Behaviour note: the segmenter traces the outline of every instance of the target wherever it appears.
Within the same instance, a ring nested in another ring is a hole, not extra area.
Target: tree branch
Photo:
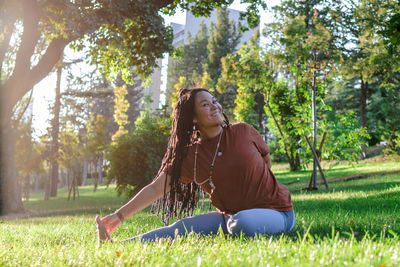
[[[174,2],[173,0],[155,0],[151,1],[155,4],[153,5],[159,9],[163,8]]]
[[[33,89],[31,89],[31,93],[27,102],[25,106],[18,116],[16,120],[13,121],[14,127],[17,126],[22,118],[22,117],[25,113],[30,104],[31,104],[32,100],[33,93]]]
[[[38,64],[29,71],[29,68],[26,73],[20,74],[14,71],[13,75],[10,78],[4,85],[2,89],[5,96],[7,92],[7,100],[2,103],[7,106],[6,109],[9,113],[12,108],[33,86],[47,76],[48,74],[59,60],[62,54],[65,47],[70,41],[65,39],[54,39],[50,44],[45,53],[40,60]],[[21,80],[21,76],[23,77]]]
[[[39,16],[40,11],[37,5],[37,0],[24,0],[22,4],[23,10],[23,33],[21,39],[21,43],[17,53],[16,58],[14,70],[12,76],[18,76],[25,73],[29,71],[31,64],[30,60],[34,52],[35,47],[39,39],[40,35],[38,28]]]

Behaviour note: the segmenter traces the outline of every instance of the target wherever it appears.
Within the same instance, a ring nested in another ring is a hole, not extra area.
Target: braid
[[[194,105],[195,95],[199,92],[203,91],[208,92],[208,89],[200,88],[186,89],[184,88],[179,91],[178,101],[174,108],[174,112],[170,137],[167,150],[163,158],[161,167],[157,176],[163,171],[167,173],[171,176],[170,187],[170,192],[166,194],[166,183],[164,186],[164,195],[162,199],[158,200],[152,208],[152,212],[157,211],[158,215],[162,210],[162,221],[168,226],[170,218],[175,217],[181,218],[190,215],[192,216],[195,208],[200,198],[200,186],[194,183],[185,185],[180,182],[182,163],[186,155],[188,147],[191,144],[198,138],[197,133],[193,131]],[[229,121],[224,113],[225,122],[229,127]]]

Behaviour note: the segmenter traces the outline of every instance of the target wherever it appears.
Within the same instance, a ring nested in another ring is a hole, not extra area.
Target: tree
[[[146,185],[152,181],[158,170],[167,146],[170,128],[171,120],[156,114],[152,114],[149,110],[141,111],[140,117],[135,121],[135,130],[120,136],[112,143],[106,156],[109,163],[109,167],[107,171],[107,178],[109,183],[115,181],[117,185],[118,194],[126,193],[130,197],[134,195]]]
[[[59,154],[60,163],[67,171],[67,181],[66,183],[68,187],[68,199],[69,201],[71,192],[73,192],[73,197],[74,201],[77,192],[78,182],[78,177],[81,164],[82,156],[82,150],[80,146],[79,138],[78,133],[73,127],[68,126],[60,132],[60,156]]]
[[[87,142],[86,149],[97,167],[97,177],[95,177],[94,188],[95,192],[99,181],[102,182],[103,164],[103,159],[105,150],[108,143],[107,130],[106,126],[107,122],[105,118],[101,115],[97,113],[96,118],[93,113],[90,120],[87,125]]]
[[[15,22],[22,21],[22,31],[21,42],[16,55],[14,68],[12,73],[2,85],[2,97],[8,101],[3,101],[3,115],[6,119],[12,113],[12,108],[25,93],[48,74],[61,57],[62,52],[66,45],[72,43],[77,50],[84,50],[91,58],[91,63],[99,64],[105,74],[110,77],[122,72],[124,80],[129,80],[132,66],[136,66],[136,72],[145,75],[149,75],[156,64],[156,59],[162,57],[162,53],[170,50],[172,34],[170,28],[164,26],[162,18],[158,12],[161,8],[164,14],[172,14],[175,9],[180,7],[191,10],[193,14],[200,16],[207,15],[215,8],[231,3],[231,1],[222,0],[208,1],[161,1],[157,0],[149,1],[81,1],[77,2],[50,0],[26,0],[22,1],[2,1],[2,16],[1,30],[7,34],[2,38],[0,48],[2,53],[0,59],[4,60],[4,55],[7,50]],[[41,36],[45,36],[47,45],[44,53],[33,67],[30,63],[30,59]],[[266,5],[260,1],[249,0],[250,5],[247,10],[248,20],[253,27],[258,20],[258,14],[257,5]],[[64,19],[68,17],[68,23]]]
[[[315,76],[316,100],[316,107],[318,115],[315,119],[320,119],[325,108],[323,102],[326,92],[326,87],[328,80],[324,74],[320,77],[315,74],[328,70],[327,65],[333,54],[331,43],[333,38],[328,29],[324,26],[324,22],[319,19],[319,11],[309,4],[303,8],[294,6],[285,0],[280,7],[276,9],[277,15],[280,15],[281,19],[268,25],[265,32],[272,39],[268,45],[273,61],[282,77],[279,82],[272,85],[266,97],[268,103],[267,110],[271,124],[271,128],[275,135],[280,137],[279,143],[288,158],[291,170],[298,170],[301,158],[311,158],[303,137],[310,135],[313,129],[312,124],[313,113],[311,108],[313,104],[312,97],[313,80]],[[318,60],[312,55],[319,55]]]
[[[390,7],[389,19],[387,19],[387,14],[383,13],[380,13],[378,18],[380,18],[380,25],[382,25],[382,29],[378,33],[382,35],[385,39],[385,43],[388,47],[389,51],[394,52],[399,48],[400,42],[400,12],[398,9],[400,5],[400,1],[396,2],[391,0],[390,3],[384,2],[385,5]]]
[[[112,62],[120,60],[120,64],[116,67],[111,64],[104,64],[114,69],[119,67],[129,69],[133,65],[137,65],[137,71],[143,73],[150,73],[156,58],[160,58],[163,52],[169,49],[171,35],[169,29],[164,27],[160,16],[157,12],[164,2],[136,2],[126,1],[122,2],[106,1],[100,4],[89,1],[72,2],[66,1],[46,1],[27,0],[23,1],[4,1],[1,5],[1,31],[7,33],[0,43],[1,51],[0,57],[2,66],[8,49],[12,29],[22,32],[19,46],[15,55],[15,64],[11,75],[7,77],[3,76],[0,90],[2,103],[1,120],[2,138],[8,144],[14,144],[9,122],[13,107],[22,96],[49,73],[58,61],[65,46],[75,41],[75,47],[89,39],[93,41],[86,51],[92,54],[92,63],[98,63],[108,60]],[[24,209],[16,191],[14,163],[8,160],[2,164],[5,178],[3,191],[5,211],[16,211]],[[31,63],[31,59],[35,52],[35,48],[44,35],[46,39],[46,49],[39,60]],[[6,145],[4,153],[10,153],[14,156],[14,149]],[[126,48],[119,58],[116,50]],[[124,40],[123,47],[119,47],[121,35]],[[15,26],[18,21],[22,21],[22,28]],[[141,42],[135,42],[136,36],[141,36]],[[65,23],[67,17],[69,23]]]
[[[236,87],[232,86],[225,87],[223,91],[218,91],[217,85],[218,80],[221,76],[222,67],[221,60],[224,57],[228,54],[235,52],[240,41],[241,35],[239,31],[240,25],[236,25],[233,21],[229,21],[229,12],[226,8],[222,8],[217,14],[217,24],[211,23],[210,27],[209,40],[207,45],[208,57],[204,65],[204,70],[202,82],[203,86],[210,88],[211,91],[215,91],[215,96],[224,108],[224,112],[229,116],[232,116],[233,104],[236,94]]]
[[[52,142],[51,146],[52,148],[50,165],[51,169],[49,170],[50,174],[50,188],[49,197],[57,197],[57,192],[59,175],[58,154],[58,149],[59,143],[58,145],[59,127],[60,129],[59,120],[61,100],[61,94],[60,89],[62,69],[62,62],[57,66],[56,74],[57,72],[57,79],[55,91],[55,96],[56,96],[54,105],[53,110],[54,116],[51,122],[51,136]]]
[[[16,128],[16,153],[15,157],[17,173],[18,177],[18,181],[21,186],[22,192],[27,202],[29,200],[29,196],[31,180],[31,175],[36,172],[40,172],[41,166],[41,156],[37,146],[33,139],[32,134],[33,131],[32,126],[32,119],[28,117],[18,122],[18,126]]]
[[[116,111],[120,111],[120,105],[115,105],[113,98],[114,94],[113,84],[127,88],[123,99],[129,103],[128,107],[124,112],[128,118],[124,123],[124,128],[127,129],[134,127],[134,122],[139,114],[140,105],[138,103],[143,94],[142,93],[143,88],[140,80],[136,79],[133,85],[124,85],[121,75],[118,75],[114,83],[107,81],[104,76],[99,75],[97,68],[94,70],[82,76],[77,75],[70,71],[67,76],[68,88],[63,94],[64,98],[68,100],[69,105],[66,109],[71,113],[64,120],[78,121],[76,114],[79,114],[81,118],[78,120],[84,123],[77,123],[80,133],[80,141],[82,144],[84,155],[82,178],[82,184],[86,184],[89,172],[94,179],[94,189],[96,190],[98,183],[102,183],[105,144],[109,143],[113,134],[117,131],[118,124],[113,120],[114,106],[117,106]],[[81,111],[74,111],[75,107]]]
[[[2,149],[3,154],[14,155],[14,148],[15,144],[10,124],[10,119],[15,105],[31,88],[48,74],[59,60],[65,47],[70,43],[75,49],[83,51],[91,58],[90,63],[102,66],[103,73],[110,77],[116,76],[120,71],[125,81],[130,81],[131,66],[135,66],[135,71],[143,76],[149,75],[156,64],[156,59],[162,57],[162,53],[169,51],[171,47],[172,33],[170,28],[165,26],[159,12],[160,8],[165,14],[173,13],[176,8],[182,7],[186,9],[191,9],[194,14],[201,15],[209,14],[214,7],[230,4],[231,1],[223,0],[207,1],[203,0],[197,1],[162,1],[158,0],[146,1],[102,1],[23,0],[19,1],[1,1],[1,17],[0,29],[2,33],[0,41],[0,64],[2,72],[1,77],[0,99],[2,99],[0,125],[3,144]],[[22,211],[23,207],[20,197],[16,193],[15,164],[13,159],[2,157],[3,194],[5,212]],[[13,47],[16,52],[11,54],[13,65],[11,75],[3,76],[4,63],[11,60],[7,53],[10,49],[10,42],[13,33],[20,33],[18,45]],[[248,0],[250,5],[246,14],[251,22],[258,19],[257,5],[260,5],[260,1]],[[35,54],[36,50],[39,46],[44,49]]]
[[[259,38],[259,34],[257,30],[248,45],[243,45],[236,54],[229,54],[225,57],[221,59],[222,67],[221,77],[218,79],[217,90],[222,91],[226,91],[226,87],[232,86],[237,86],[237,94],[234,101],[235,105],[233,112],[237,121],[243,121],[250,124],[263,134],[264,132],[264,125],[266,118],[264,110],[265,100],[263,91],[270,87],[274,79],[274,72],[273,67],[269,63],[268,55],[266,55],[258,44]]]
[[[200,84],[201,76],[203,72],[203,66],[207,59],[208,55],[207,42],[208,44],[208,31],[207,26],[201,22],[199,31],[196,34],[194,38],[192,38],[189,32],[186,44],[178,48],[179,54],[175,55],[171,55],[168,65],[168,74],[166,92],[167,106],[172,107],[171,100],[176,92],[175,85],[179,83],[184,78],[185,82],[181,87],[186,87],[198,84]]]
[[[345,23],[342,25],[348,34],[348,39],[350,44],[351,50],[342,48],[343,54],[343,61],[341,65],[341,76],[344,82],[336,82],[329,96],[328,100],[334,108],[334,112],[343,114],[348,112],[349,109],[354,111],[359,117],[361,126],[366,128],[371,137],[369,141],[370,145],[374,145],[381,140],[384,135],[389,139],[389,134],[382,134],[384,127],[395,129],[397,128],[390,125],[386,125],[386,118],[390,115],[383,111],[390,109],[385,108],[388,104],[395,110],[396,104],[389,104],[388,98],[389,94],[396,103],[396,97],[391,93],[387,94],[399,83],[398,76],[399,66],[400,60],[398,51],[398,47],[387,45],[387,40],[380,34],[385,28],[387,18],[387,14],[395,14],[400,12],[400,7],[393,1],[377,1],[364,0],[349,6],[349,12],[343,15]],[[366,154],[366,146],[363,146],[363,158]],[[349,100],[343,102],[343,97]]]
[[[335,59],[334,51],[330,46],[331,34],[319,19],[318,11],[314,10],[309,21],[304,15],[288,16],[279,22],[269,25],[268,34],[274,37],[268,46],[269,50],[262,50],[254,39],[246,46],[242,46],[237,54],[230,54],[222,60],[223,65],[222,77],[217,85],[223,87],[233,83],[238,85],[238,93],[235,100],[236,105],[234,111],[237,118],[252,124],[261,130],[261,118],[255,114],[263,116],[268,115],[268,127],[275,136],[279,138],[280,149],[285,155],[289,162],[291,170],[297,170],[300,166],[300,160],[310,158],[310,152],[304,138],[311,133],[311,120],[312,116],[311,103],[311,90],[314,74],[318,72],[316,76],[317,102],[319,109],[317,114],[320,126],[321,143],[326,143],[324,157],[344,157],[348,159],[357,160],[352,156],[357,153],[360,142],[359,136],[365,136],[364,131],[357,126],[352,116],[334,118],[335,123],[330,123],[326,118],[326,113],[331,108],[323,103],[330,80],[336,72],[330,71]],[[357,152],[343,155],[341,150],[353,146]],[[311,56],[313,51],[319,51],[320,55],[316,62]],[[263,106],[264,110],[260,111],[256,106]],[[260,96],[261,105],[257,101],[257,96]],[[319,155],[323,152],[320,146]],[[338,140],[332,140],[336,136]],[[304,164],[310,162],[306,160]]]

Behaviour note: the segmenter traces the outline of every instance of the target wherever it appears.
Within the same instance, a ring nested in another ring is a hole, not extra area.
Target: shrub
[[[143,111],[135,123],[135,130],[129,132],[118,137],[110,146],[108,150],[107,160],[110,162],[107,171],[107,177],[108,183],[115,181],[117,185],[117,190],[119,195],[125,192],[129,198],[133,196],[145,186],[152,181],[161,165],[161,161],[166,150],[169,136],[171,120],[152,113],[149,111]]]

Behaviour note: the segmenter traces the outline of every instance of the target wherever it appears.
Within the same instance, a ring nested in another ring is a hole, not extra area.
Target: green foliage
[[[399,115],[400,109],[400,91],[398,86],[392,89],[387,89],[382,85],[375,92],[371,92],[371,102],[368,106],[368,131],[375,136],[376,143],[379,140],[384,140],[388,143],[390,147],[393,146],[393,152],[396,151],[394,139],[397,137],[395,137],[400,131],[400,119]]]
[[[374,13],[369,19],[365,21],[369,28],[373,28],[376,29],[378,34],[381,35],[384,41],[385,45],[392,54],[398,53],[400,46],[400,1],[396,0],[389,0],[381,2],[381,0],[378,5],[372,5],[370,0],[365,0],[360,2],[366,9],[370,9],[370,13]]]
[[[400,132],[398,132],[393,134],[392,142],[389,144],[389,148],[391,152],[396,153],[399,155],[400,155]]]
[[[232,21],[229,20],[229,11],[225,8],[221,8],[217,13],[217,24],[211,23],[210,28],[210,37],[207,45],[208,57],[204,65],[204,71],[202,81],[202,85],[213,91],[216,98],[220,102],[224,109],[225,114],[229,117],[233,117],[234,102],[236,95],[236,86],[230,86],[225,88],[221,87],[217,87],[218,80],[221,76],[222,68],[222,64],[221,59],[227,55],[236,51],[241,38],[241,34],[239,30],[240,24],[236,24]],[[221,89],[225,89],[222,91],[218,91]]]
[[[300,158],[312,158],[307,155],[307,147],[304,141],[304,136],[310,135],[311,131],[312,114],[311,103],[311,92],[307,88],[301,87],[294,88],[289,86],[288,82],[282,78],[270,88],[270,92],[265,93],[270,95],[267,100],[268,102],[265,111],[268,115],[268,126],[272,133],[279,138],[280,152],[285,154],[293,171],[300,169]]]
[[[152,70],[156,65],[156,60],[162,57],[163,52],[171,50],[172,32],[172,28],[164,26],[164,21],[151,1],[146,1],[141,0],[132,2],[130,1],[117,3],[112,1],[103,3],[102,6],[107,8],[102,12],[96,12],[96,5],[88,2],[87,6],[83,7],[71,5],[65,9],[70,12],[74,12],[74,21],[70,24],[77,23],[88,25],[79,29],[87,35],[73,43],[73,47],[77,50],[84,50],[91,58],[90,63],[101,66],[102,74],[113,80],[121,72],[123,80],[130,84],[133,83],[131,67],[135,65],[135,73],[141,74],[142,78],[151,74]],[[138,36],[140,36],[140,41],[138,41]]]
[[[330,140],[328,141],[325,149],[323,154],[323,158],[327,159],[331,159],[341,160],[345,159],[351,162],[357,162],[358,158],[362,151],[362,147],[370,137],[368,133],[366,128],[360,127],[360,123],[356,116],[354,112],[349,112],[343,115],[336,114],[335,119],[329,122],[327,128],[328,135]]]
[[[171,56],[168,66],[168,74],[166,94],[166,98],[169,106],[173,107],[172,101],[173,103],[174,94],[182,87],[186,87],[200,84],[200,77],[203,72],[203,66],[208,56],[207,44],[208,42],[208,31],[207,26],[201,22],[199,30],[194,38],[189,34],[185,45],[178,47],[175,51],[175,55]],[[185,77],[185,82],[181,84],[181,77]],[[180,87],[176,90],[176,84],[180,83]]]
[[[283,77],[277,82],[272,83],[272,86],[265,88],[265,92],[267,104],[265,110],[268,115],[268,126],[274,135],[279,138],[280,152],[286,154],[292,170],[300,169],[300,160],[303,159],[303,164],[307,164],[312,155],[304,138],[312,133],[312,99],[313,81],[315,76],[317,114],[318,124],[325,125],[323,113],[330,109],[324,102],[330,78],[333,74],[331,63],[334,56],[334,51],[331,45],[332,35],[319,15],[316,2],[311,3],[304,8],[285,0],[275,11],[281,18],[275,22],[267,25],[264,34],[273,38],[267,46],[270,51],[272,61]]]
[[[171,120],[162,117],[158,115],[152,114],[148,111],[143,111],[135,123],[135,128],[132,132],[121,135],[110,146],[106,157],[109,162],[109,166],[107,172],[107,178],[110,183],[114,181],[117,183],[117,189],[119,194],[125,192],[128,196],[132,196],[146,185],[152,181],[161,165],[161,161],[166,150],[168,141]]]
[[[97,116],[92,115],[87,125],[87,140],[86,149],[90,156],[98,156],[104,152],[108,143],[107,129],[106,124],[107,126],[107,121],[102,114],[97,114]]]
[[[205,64],[204,68],[207,73],[210,77],[213,82],[213,87],[215,90],[215,85],[216,85],[221,74],[222,67],[221,64],[221,59],[228,54],[234,52],[236,48],[239,43],[241,36],[237,28],[237,26],[233,21],[229,21],[229,11],[225,8],[221,8],[217,13],[217,24],[211,23],[210,28],[210,35],[209,40],[207,46],[208,54],[208,58]]]
[[[272,74],[273,70],[269,64],[269,59],[267,54],[263,53],[258,45],[259,35],[257,31],[248,45],[242,45],[237,54],[229,54],[225,57],[221,59],[222,65],[221,77],[218,81],[217,90],[221,92],[227,91],[231,87],[237,87],[237,94],[234,103],[235,103],[234,114],[236,120],[246,122],[252,125],[261,132],[264,132],[263,126],[265,119],[265,114],[263,109],[265,102],[264,97],[266,88],[270,88],[273,81]]]
[[[79,139],[78,132],[71,127],[68,126],[60,132],[59,137],[59,162],[62,167],[68,170],[76,171],[80,168],[80,164],[83,156],[83,151],[81,147]]]

